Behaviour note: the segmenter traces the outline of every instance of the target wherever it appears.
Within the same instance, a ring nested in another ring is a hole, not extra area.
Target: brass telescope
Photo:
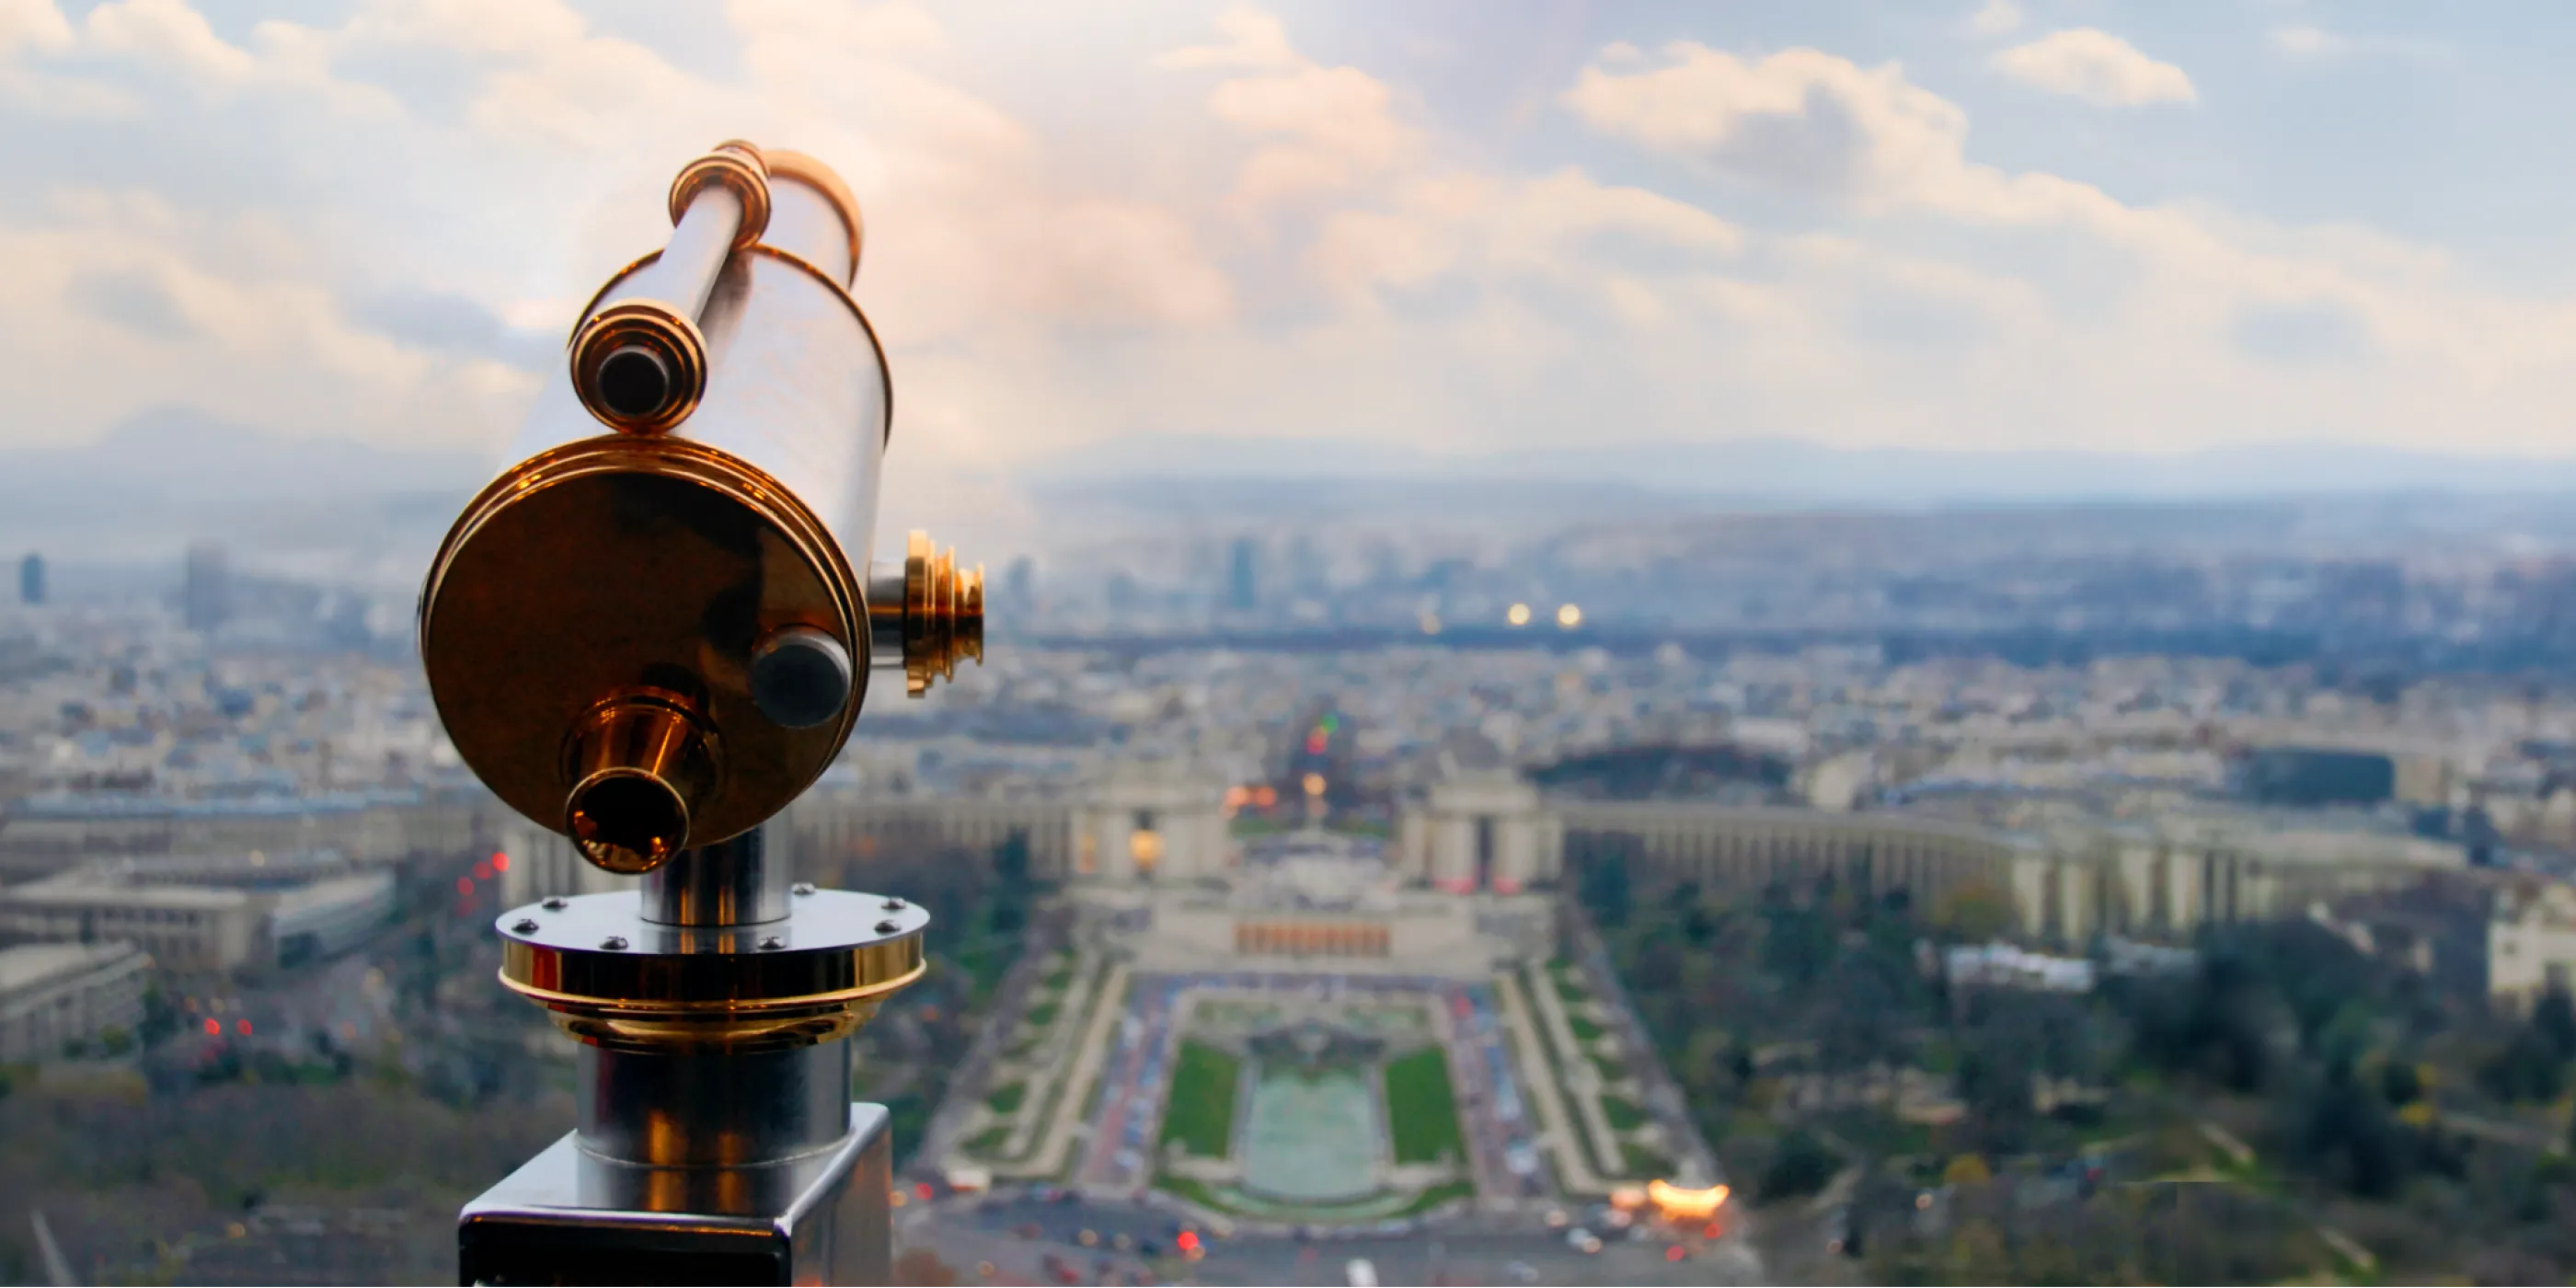
[[[729,141],[684,166],[670,188],[671,239],[618,274],[589,301],[503,472],[469,503],[433,559],[419,607],[420,650],[437,711],[461,757],[500,798],[608,872],[641,876],[641,891],[551,897],[501,916],[504,985],[546,1008],[579,1047],[579,1126],[460,1214],[462,1283],[882,1283],[888,1275],[890,1147],[883,1107],[849,1102],[849,1036],[923,969],[925,914],[900,899],[795,885],[761,826],[816,780],[847,742],[874,672],[898,672],[914,698],[982,652],[982,579],[914,532],[900,562],[870,559],[892,395],[881,346],[852,295],[864,227],[852,193],[811,157]]]

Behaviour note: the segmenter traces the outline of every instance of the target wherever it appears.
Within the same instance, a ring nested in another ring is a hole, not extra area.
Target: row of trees
[[[919,983],[892,998],[857,1040],[858,1093],[888,1105],[899,1161],[917,1147],[947,1085],[943,1075],[967,1055],[984,1002],[1022,950],[1042,886],[1032,878],[1029,840],[1015,831],[987,852],[957,846],[909,848],[863,857],[842,855],[843,880],[855,887],[904,898],[930,913],[929,952],[932,968]]]
[[[2558,1104],[2576,1082],[2576,1003],[2550,996],[2525,1020],[2495,1018],[2481,996],[2447,995],[2436,981],[2365,954],[2306,920],[2219,928],[2201,937],[2196,968],[2164,976],[2110,977],[2091,995],[1982,990],[1951,996],[1922,949],[1994,934],[2001,901],[1974,891],[1939,908],[1915,909],[1900,891],[1869,898],[1826,882],[1726,897],[1683,884],[1646,888],[1615,841],[1571,854],[1576,886],[1703,1127],[1762,1199],[1810,1193],[1835,1172],[1908,1135],[1891,1125],[1871,1138],[1859,1110],[1776,1126],[1746,1115],[1781,1072],[1834,1077],[1880,1065],[1946,1075],[1965,1116],[1906,1147],[1940,1158],[2057,1158],[2095,1136],[2158,1141],[2136,1161],[2152,1175],[2210,1154],[2201,1124],[2221,1120],[2253,1144],[2253,1170],[2277,1177],[2287,1198],[2227,1200],[2245,1245],[2179,1252],[2069,1232],[2164,1218],[2103,1194],[2014,1216],[2014,1206],[1948,1224],[1927,1244],[1902,1234],[1882,1270],[1900,1280],[2031,1274],[2191,1275],[2194,1264],[2226,1278],[2277,1277],[2325,1260],[2310,1228],[2321,1205],[2360,1205],[2337,1220],[2389,1229],[2388,1240],[2429,1267],[2472,1256],[2576,1269],[2576,1233],[2562,1250],[2554,1231],[2576,1214],[2576,1177]],[[2070,1082],[2098,1093],[2091,1110],[2041,1106],[2033,1088]],[[2088,1111],[2117,1120],[2091,1130],[2066,1115]],[[1984,1220],[1992,1237],[1959,1233]]]

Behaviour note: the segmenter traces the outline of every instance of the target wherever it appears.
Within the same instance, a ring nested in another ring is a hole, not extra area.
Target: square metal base
[[[788,1162],[740,1168],[657,1168],[606,1160],[583,1152],[570,1132],[461,1210],[459,1222],[460,1283],[468,1285],[749,1284],[884,1284],[891,1278],[891,1137],[888,1111],[881,1105],[853,1103],[850,1133],[832,1148]]]

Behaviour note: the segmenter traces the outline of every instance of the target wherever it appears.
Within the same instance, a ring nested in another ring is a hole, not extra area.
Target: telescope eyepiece
[[[606,408],[621,417],[641,421],[655,417],[671,399],[673,392],[673,373],[661,357],[648,347],[637,345],[621,346],[602,361],[597,378],[598,394]]]
[[[690,844],[696,805],[715,785],[718,764],[712,737],[676,695],[644,690],[602,703],[576,731],[566,749],[573,786],[564,799],[564,830],[587,860],[604,870],[636,875],[660,867]]]
[[[609,770],[593,777],[574,791],[568,801],[568,826],[579,849],[595,864],[615,872],[644,872],[663,865],[682,848],[688,833],[688,811],[676,791],[665,781],[638,770]]]

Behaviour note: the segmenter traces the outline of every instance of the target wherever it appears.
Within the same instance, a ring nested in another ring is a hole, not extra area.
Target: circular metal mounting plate
[[[915,981],[924,969],[923,936],[930,916],[916,905],[888,911],[884,896],[842,891],[821,891],[794,899],[790,917],[728,927],[681,927],[646,921],[638,895],[622,891],[512,908],[494,923],[505,944],[501,983],[559,1014],[561,1026],[586,1042],[627,1047],[794,1045],[844,1036],[868,1018],[884,997]]]

